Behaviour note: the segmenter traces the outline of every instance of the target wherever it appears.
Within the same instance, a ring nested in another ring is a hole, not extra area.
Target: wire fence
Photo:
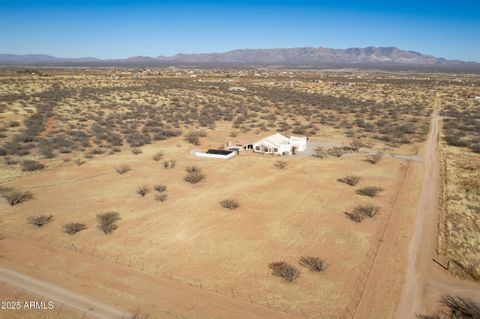
[[[364,294],[373,269],[394,210],[397,199],[402,188],[410,165],[409,160],[398,191],[390,203],[390,208],[388,216],[372,238],[372,245],[366,254],[363,262],[357,267],[358,275],[349,296],[349,301],[343,312],[332,315],[330,310],[325,311],[321,309],[304,309],[301,305],[289,303],[276,296],[272,296],[265,293],[259,294],[246,289],[222,286],[218,284],[197,279],[191,279],[176,275],[173,271],[160,264],[150,263],[138,258],[131,258],[120,253],[114,253],[80,245],[72,240],[66,240],[50,238],[31,232],[21,231],[11,235],[31,239],[37,242],[67,249],[73,252],[104,260],[151,276],[155,278],[165,278],[199,289],[204,290],[241,301],[246,302],[270,309],[272,311],[280,312],[301,318],[338,319],[351,319],[355,318],[358,308]]]

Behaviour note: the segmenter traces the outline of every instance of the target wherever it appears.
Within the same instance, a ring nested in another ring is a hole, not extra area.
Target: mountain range
[[[156,57],[140,56],[131,57],[124,59],[98,59],[93,57],[73,58],[61,58],[39,54],[18,55],[12,54],[0,54],[0,65],[69,66],[142,66],[147,67],[172,65],[177,66],[254,66],[281,65],[293,67],[355,67],[421,69],[446,70],[458,70],[480,72],[480,63],[455,60],[449,60],[428,55],[413,51],[402,50],[395,47],[375,47],[340,49],[303,47],[301,48],[252,49],[241,49],[220,53],[178,54],[171,56],[160,56]]]

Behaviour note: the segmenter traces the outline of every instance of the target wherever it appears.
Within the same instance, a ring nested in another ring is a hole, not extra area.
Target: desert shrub
[[[293,282],[300,274],[299,270],[295,267],[285,262],[281,261],[279,262],[274,262],[269,265],[269,268],[272,269],[272,275],[283,278],[287,281],[289,282]]]
[[[163,165],[165,169],[166,168],[175,168],[176,165],[176,161],[175,160],[171,160],[169,161],[164,161]]]
[[[159,193],[161,194],[156,194],[155,199],[158,201],[163,202],[167,200],[168,195],[165,193]]]
[[[360,223],[367,217],[363,214],[357,211],[352,211],[354,212],[345,212],[345,215],[350,219],[355,222]]]
[[[199,140],[200,134],[199,136],[198,132],[191,132],[187,134],[185,139],[190,143],[194,145],[199,146],[200,144],[200,138]]]
[[[5,157],[4,162],[7,165],[14,165],[18,164],[18,161],[15,159],[9,157]]]
[[[146,314],[138,312],[135,311],[127,315],[126,317],[122,317],[121,319],[150,319],[150,316]]]
[[[157,152],[157,153],[152,156],[152,157],[154,161],[158,161],[162,159],[164,155],[163,152]]]
[[[377,153],[367,155],[366,157],[366,161],[372,163],[372,164],[376,164],[381,160],[383,156],[383,152],[375,152]]]
[[[86,163],[86,160],[83,158],[77,158],[75,161],[75,163],[79,166],[80,166]]]
[[[450,317],[453,318],[477,319],[480,318],[480,302],[467,298],[458,297],[454,297],[449,295],[443,295],[441,302],[444,306],[448,307],[450,311]]]
[[[480,302],[473,300],[469,298],[456,297],[446,294],[441,297],[441,304],[449,310],[445,311],[441,311],[436,314],[430,315],[417,315],[417,318],[422,319],[480,319]]]
[[[352,150],[356,152],[358,152],[358,150],[362,147],[366,145],[362,142],[362,141],[358,139],[354,139],[349,145]]]
[[[280,169],[284,169],[288,166],[288,162],[279,160],[280,161],[278,161],[274,164],[276,168]]]
[[[25,171],[31,171],[40,170],[44,168],[44,165],[41,163],[37,161],[33,160],[24,160],[22,163],[22,170]]]
[[[63,231],[68,234],[72,235],[83,230],[87,228],[85,224],[79,223],[71,223],[63,225]]]
[[[28,191],[13,191],[4,195],[3,196],[11,206],[13,206],[29,200],[34,198],[33,193],[32,193]]]
[[[120,216],[118,212],[104,212],[106,213],[98,214],[97,217],[98,226],[105,234],[109,234],[111,233],[115,230],[117,229],[116,221],[121,220]]]
[[[187,175],[184,178],[184,180],[192,184],[194,184],[198,183],[205,178],[205,176],[202,172],[201,169],[195,166],[191,166],[186,168]]]
[[[314,152],[312,156],[314,157],[321,158],[326,158],[328,156],[328,152],[323,148],[319,146],[313,150]]]
[[[53,215],[40,215],[36,216],[31,216],[27,219],[28,223],[29,223],[37,227],[41,227],[53,221],[54,219]]]
[[[130,166],[128,165],[122,165],[116,168],[116,172],[121,175],[122,174],[123,174],[131,170]]]
[[[299,260],[299,264],[313,272],[318,272],[322,271],[326,269],[326,264],[324,260],[320,258],[316,257],[306,256],[301,256]]]
[[[150,192],[150,189],[146,186],[141,186],[139,187],[138,187],[136,192],[142,197],[146,196],[146,194]]]
[[[221,205],[225,208],[232,210],[239,208],[240,205],[239,204],[236,200],[232,199],[225,199],[220,202]]]
[[[167,190],[167,186],[161,185],[155,185],[154,188],[155,191],[160,192],[165,192]]]
[[[354,208],[354,212],[359,212],[357,213],[363,214],[369,217],[373,217],[378,213],[380,209],[378,206],[370,205],[361,205]]]
[[[344,183],[348,185],[353,186],[357,185],[358,183],[361,179],[361,177],[353,175],[348,175],[344,177],[336,180],[339,182]]]
[[[328,154],[332,156],[339,157],[343,156],[345,153],[345,152],[342,148],[338,147],[334,147],[328,150]]]
[[[374,186],[368,186],[370,187],[365,187],[356,191],[356,193],[365,196],[374,197],[384,190],[383,188]]]
[[[131,149],[131,152],[135,155],[141,154],[143,152],[141,148],[135,147]]]

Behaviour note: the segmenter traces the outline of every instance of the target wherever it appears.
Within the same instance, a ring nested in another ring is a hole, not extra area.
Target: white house
[[[288,155],[295,154],[295,152],[303,152],[306,148],[306,137],[295,137],[291,135],[289,139],[281,134],[277,133],[276,134],[269,136],[258,141],[252,144],[253,152],[276,154],[281,155]]]

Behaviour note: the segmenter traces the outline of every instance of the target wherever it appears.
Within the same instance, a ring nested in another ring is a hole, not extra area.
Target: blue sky
[[[93,1],[67,0],[63,1],[47,0],[0,0],[0,53],[13,53],[17,54],[40,53],[63,57],[95,56],[101,58],[119,58],[139,55],[158,56],[180,53],[221,52],[239,48],[269,48],[306,46],[340,48],[375,46],[394,46],[451,59],[459,59],[480,62],[480,1],[405,0],[401,1],[348,1],[344,0],[318,1],[299,0],[295,1],[278,0],[238,1],[145,1],[107,0]]]

